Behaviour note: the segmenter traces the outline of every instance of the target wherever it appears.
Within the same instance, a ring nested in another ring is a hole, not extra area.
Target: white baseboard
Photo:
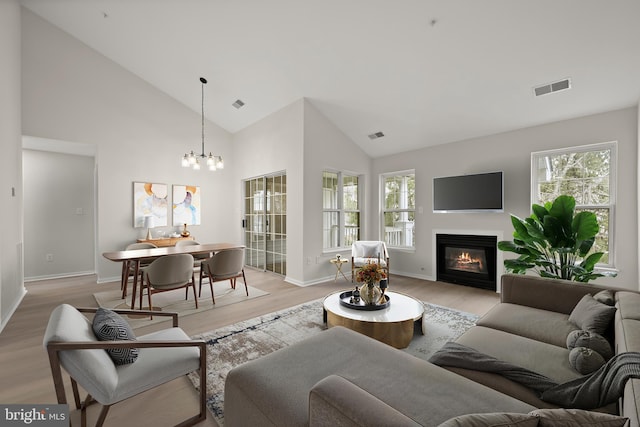
[[[95,274],[95,271],[87,271],[83,272],[77,272],[58,274],[51,275],[35,276],[25,277],[24,280],[25,283],[46,280],[82,276]]]

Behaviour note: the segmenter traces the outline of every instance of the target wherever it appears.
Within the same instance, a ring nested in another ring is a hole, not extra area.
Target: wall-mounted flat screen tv
[[[433,178],[433,212],[504,212],[503,183],[503,172],[495,172]]]

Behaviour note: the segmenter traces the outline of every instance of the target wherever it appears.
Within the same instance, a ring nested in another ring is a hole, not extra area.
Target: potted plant
[[[548,202],[543,206],[536,204],[532,205],[532,215],[524,220],[512,214],[511,219],[514,229],[513,236],[515,240],[498,242],[498,248],[503,251],[517,253],[519,258],[504,260],[506,272],[522,274],[531,269],[543,277],[571,280],[581,282],[588,282],[593,279],[606,276],[615,277],[617,273],[606,271],[598,273],[594,272],[595,264],[603,257],[603,252],[590,253],[599,229],[598,223],[595,213],[582,211],[574,215],[575,209],[575,200],[572,196],[561,195],[552,202]]]

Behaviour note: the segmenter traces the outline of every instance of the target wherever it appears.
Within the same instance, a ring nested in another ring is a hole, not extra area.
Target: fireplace
[[[492,290],[496,291],[497,243],[497,237],[484,235],[436,234],[436,262],[437,280],[452,283]]]

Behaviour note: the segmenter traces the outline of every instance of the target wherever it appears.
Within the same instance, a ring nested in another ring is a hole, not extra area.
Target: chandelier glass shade
[[[205,163],[207,168],[212,171],[224,168],[224,162],[222,156],[213,155],[211,152],[207,155],[205,154],[204,143],[205,139],[204,116],[204,86],[207,82],[206,78],[200,77],[202,93],[201,116],[201,133],[202,137],[201,142],[201,153],[197,154],[192,150],[187,154],[183,154],[181,163],[182,167],[190,167],[195,170],[201,170],[201,163]]]

